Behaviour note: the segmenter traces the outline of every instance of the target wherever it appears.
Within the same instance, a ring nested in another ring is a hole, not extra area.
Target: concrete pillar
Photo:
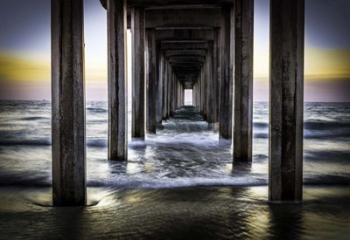
[[[222,58],[221,63],[221,72],[222,76],[220,90],[220,109],[219,122],[220,120],[219,128],[219,132],[220,138],[232,141],[232,102],[233,68],[233,45],[231,41],[233,40],[232,36],[232,32],[234,17],[233,8],[230,6],[226,6],[223,10],[223,22],[221,32],[220,41]]]
[[[172,83],[171,92],[171,114],[173,117],[176,109],[176,81],[175,74],[176,73],[172,72],[171,79],[171,85]]]
[[[216,96],[215,101],[216,99],[216,122],[219,123],[220,107],[220,95],[221,87],[220,89],[221,79],[221,60],[220,55],[221,57],[220,48],[220,30],[221,29],[218,28],[214,29],[214,47],[213,51],[214,63],[213,61],[214,69],[214,75],[215,83],[213,91],[215,92]]]
[[[179,82],[175,80],[175,99],[174,97],[175,103],[175,109],[179,108],[178,107],[179,101]]]
[[[175,109],[174,105],[175,107],[174,101],[175,103],[175,74],[176,73],[172,72],[171,77],[171,93],[170,97],[171,105],[171,116],[175,115],[174,114]]]
[[[162,54],[160,52],[160,48],[158,43],[157,46],[157,52],[156,50],[157,56],[157,81],[158,85],[157,96],[157,107],[156,112],[157,110],[157,117],[156,115],[157,124],[161,124],[162,122],[162,116],[163,98],[163,76],[164,58]]]
[[[168,74],[167,79],[168,77],[167,82],[168,82],[167,99],[167,118],[169,118],[171,113],[171,100],[172,96],[171,92],[172,86],[172,69],[170,64],[168,62]]]
[[[183,87],[181,83],[179,81],[179,89],[178,90],[179,94],[178,107],[182,107],[183,106],[182,95],[183,91]]]
[[[158,88],[157,79],[156,54],[156,46],[155,29],[147,29],[148,56],[148,63],[147,86],[147,117],[146,121],[147,131],[150,133],[156,133],[157,122],[156,120],[157,96],[157,92]]]
[[[192,91],[192,103],[194,107],[197,107],[197,83],[194,83]]]
[[[204,107],[205,103],[205,98],[204,94],[205,90],[204,77],[205,77],[204,74],[204,70],[203,67],[201,71],[200,86],[200,108],[201,114],[202,114],[204,119],[206,119]]]
[[[195,108],[196,106],[196,83],[194,83],[192,90],[192,104]]]
[[[108,0],[107,2],[108,36],[108,104],[109,111],[108,122],[108,158],[111,160],[118,160],[122,161],[127,160],[127,93],[126,48],[126,29],[127,25],[126,18],[127,13],[125,0],[118,1]]]
[[[145,53],[145,14],[143,8],[134,8],[132,11],[131,25],[132,35],[132,49],[133,47],[132,56],[132,81],[133,79],[132,88],[132,138],[144,139],[145,135]]]
[[[208,101],[207,102],[208,114],[208,118],[207,120],[209,124],[213,127],[213,126],[217,121],[216,109],[217,105],[216,98],[216,83],[217,81],[214,76],[214,58],[213,54],[214,48],[213,41],[209,46],[207,59],[208,59],[207,73],[208,77],[208,86],[207,97]]]
[[[183,106],[184,106],[184,101],[183,97],[184,89],[182,84],[180,84],[180,107]]]
[[[200,81],[201,77],[201,73],[199,73],[199,74],[196,86],[196,91],[197,101],[196,99],[197,105],[197,110],[198,112],[202,111],[200,109],[200,85],[201,79]]]
[[[297,0],[293,1],[285,0],[270,0],[271,10],[270,26],[271,30],[270,47],[270,118],[269,169],[269,199],[273,201],[298,201],[302,200],[302,196],[303,148],[303,112],[304,46],[304,0]]]
[[[84,85],[84,63],[83,16],[83,0],[51,0],[52,16],[52,89],[52,156],[53,202],[54,206],[70,206],[85,205],[86,201],[85,138],[85,108]]]
[[[195,99],[196,97],[195,102],[196,110],[199,111],[199,81],[198,79],[195,85],[196,89],[195,87]]]
[[[235,62],[234,113],[234,148],[233,146],[234,154],[234,161],[241,162],[252,162],[252,141],[253,119],[253,56],[254,12],[254,0],[236,0],[234,5],[235,13]]]
[[[208,121],[209,117],[208,107],[209,103],[209,97],[208,99],[209,93],[209,87],[210,75],[209,62],[210,62],[209,58],[210,58],[209,54],[210,54],[208,49],[207,53],[206,60],[203,67],[204,81],[204,116],[206,121]]]
[[[185,96],[185,91],[184,86],[185,85],[181,84],[181,106],[184,106],[185,104],[185,97],[184,94]]]
[[[175,98],[176,102],[176,108],[180,107],[179,106],[180,100],[180,88],[179,84],[180,84],[177,80],[176,82],[176,100]]]
[[[163,114],[163,119],[166,119],[167,117],[167,106],[168,84],[168,65],[166,60],[164,56],[163,61],[163,72],[162,76],[163,86],[163,100],[162,98],[163,111],[162,116]]]

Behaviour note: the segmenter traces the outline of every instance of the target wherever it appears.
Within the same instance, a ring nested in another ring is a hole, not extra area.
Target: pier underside
[[[179,118],[182,114],[176,110],[184,105],[185,90],[192,90],[192,108],[187,108],[187,111],[199,112],[210,128],[218,130],[219,139],[233,143],[233,164],[252,163],[253,99],[253,58],[254,0],[210,0],[202,1],[166,0],[102,0],[102,6],[106,8],[108,22],[108,87],[108,160],[123,161],[128,160],[126,50],[127,44],[132,44],[132,117],[131,130],[133,140],[145,140],[145,134],[157,134],[157,128],[171,117]],[[275,201],[298,201],[302,200],[303,84],[304,15],[304,0],[271,0],[271,19],[270,136],[270,190],[269,199]],[[52,0],[52,24],[53,138],[53,172],[54,204],[59,205],[82,205],[86,203],[85,160],[84,75],[83,34],[83,0]],[[132,37],[131,43],[126,41],[126,32],[129,27]]]

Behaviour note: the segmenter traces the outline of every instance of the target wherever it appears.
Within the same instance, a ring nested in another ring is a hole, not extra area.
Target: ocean
[[[175,117],[163,122],[163,128],[157,130],[157,135],[147,135],[146,141],[131,141],[130,136],[131,117],[129,112],[129,151],[128,162],[107,162],[107,102],[87,102],[86,113],[88,208],[55,208],[51,206],[51,104],[46,101],[0,101],[0,219],[1,239],[92,239],[309,239],[348,239],[350,229],[350,103],[304,103],[304,203],[273,204],[267,200],[268,153],[268,103],[258,102],[254,104],[254,117],[253,164],[244,166],[232,164],[232,146],[219,140],[218,133],[208,129],[208,125],[192,106],[178,109]]]

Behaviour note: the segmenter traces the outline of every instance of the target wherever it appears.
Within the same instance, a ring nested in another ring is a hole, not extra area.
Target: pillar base
[[[208,123],[208,130],[213,130],[211,131],[218,132],[219,130],[219,123],[218,122],[216,123]]]
[[[232,143],[232,139],[228,139],[220,137],[219,138],[219,144],[222,145],[231,145]]]

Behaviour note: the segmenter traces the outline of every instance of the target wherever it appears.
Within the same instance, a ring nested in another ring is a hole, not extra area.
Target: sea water
[[[232,145],[226,142],[220,141],[218,133],[208,128],[207,124],[193,107],[184,107],[177,110],[175,117],[165,121],[155,135],[148,134],[145,141],[131,141],[129,128],[128,162],[113,162],[107,160],[107,104],[103,102],[88,102],[86,109],[87,173],[87,182],[89,189],[88,199],[96,199],[96,206],[81,211],[71,210],[67,215],[58,210],[46,210],[45,202],[50,200],[51,172],[51,104],[46,101],[0,101],[0,194],[5,204],[0,210],[0,227],[8,228],[7,237],[16,236],[16,231],[11,231],[11,226],[19,221],[35,222],[38,212],[45,212],[37,223],[24,229],[24,234],[30,238],[39,238],[35,229],[44,228],[49,232],[56,231],[59,237],[70,233],[69,227],[78,224],[68,216],[75,216],[84,220],[78,227],[77,239],[103,238],[116,237],[123,239],[230,239],[265,238],[276,237],[318,239],[333,237],[341,239],[350,233],[350,190],[350,103],[304,103],[304,204],[271,205],[267,200],[268,156],[268,103],[260,102],[254,104],[254,115],[253,164],[244,166],[233,164]],[[57,218],[69,222],[67,227],[58,230],[55,226]],[[18,208],[31,213],[24,219],[17,217]],[[19,202],[22,196],[26,202],[13,205],[14,200]],[[100,225],[91,226],[96,220]],[[132,117],[129,112],[129,126]]]

